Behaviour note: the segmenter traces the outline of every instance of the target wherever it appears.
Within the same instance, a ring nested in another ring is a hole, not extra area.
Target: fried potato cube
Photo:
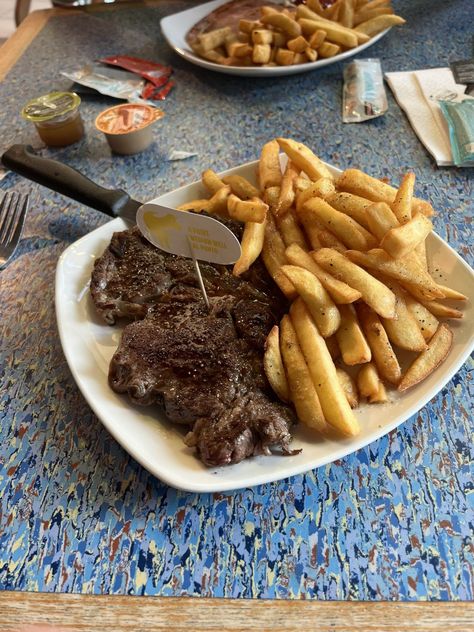
[[[446,357],[451,349],[453,338],[453,332],[447,325],[443,323],[438,328],[428,345],[427,349],[420,354],[409,367],[403,376],[401,381],[398,386],[398,391],[404,391],[420,382],[430,375],[443,361]]]
[[[283,66],[290,65],[294,63],[295,54],[294,52],[284,48],[278,48],[275,58],[276,63]]]
[[[268,44],[272,44],[273,40],[273,32],[269,30],[265,29],[254,29],[251,34],[252,42],[255,44],[260,44],[264,45]]]
[[[240,59],[247,56],[251,55],[253,51],[253,47],[246,43],[236,42],[230,44],[228,48],[228,52],[229,56],[235,58]]]
[[[296,53],[302,53],[309,45],[308,41],[302,36],[299,36],[296,38],[288,40],[286,44],[288,49]]]
[[[318,49],[318,53],[320,57],[325,58],[329,58],[335,56],[341,52],[341,48],[340,46],[327,41],[324,41]]]
[[[318,55],[317,51],[310,47],[309,47],[305,49],[304,54],[305,54],[308,61],[313,62],[317,60],[318,56]]]
[[[253,21],[245,19],[241,19],[239,22],[239,30],[250,35],[254,29],[262,29],[263,27],[262,23],[258,21]]]
[[[286,34],[278,31],[274,31],[273,34],[273,43],[274,47],[278,48],[285,47],[288,37]]]
[[[271,52],[271,46],[268,44],[254,44],[253,48],[252,57],[252,61],[256,64],[264,64],[270,62]]]
[[[320,46],[325,40],[327,36],[327,32],[325,30],[321,29],[316,29],[311,35],[309,39],[309,44],[312,48],[317,50]]]

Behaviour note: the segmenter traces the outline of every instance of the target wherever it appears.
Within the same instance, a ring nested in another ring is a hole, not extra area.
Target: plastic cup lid
[[[114,135],[131,133],[147,126],[164,116],[164,112],[157,108],[142,104],[121,104],[107,109],[98,115],[95,122],[96,128],[104,133]]]
[[[76,109],[82,101],[76,93],[70,92],[53,92],[31,100],[25,105],[21,112],[22,117],[33,122],[44,122],[65,114]]]

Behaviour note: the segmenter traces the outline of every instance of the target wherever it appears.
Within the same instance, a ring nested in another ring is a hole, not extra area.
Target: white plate
[[[291,66],[265,67],[225,66],[211,62],[201,58],[194,53],[186,41],[186,34],[195,24],[216,8],[228,2],[228,0],[214,0],[209,2],[163,18],[160,22],[162,33],[170,47],[179,55],[190,62],[209,70],[232,75],[260,77],[272,77],[302,73],[329,65],[348,58],[361,52],[376,42],[388,32],[389,28],[376,35],[366,43],[355,48],[351,49],[333,57]]]
[[[381,405],[364,405],[356,411],[362,430],[356,438],[336,440],[321,440],[302,427],[296,427],[292,447],[304,449],[300,454],[293,456],[258,456],[233,466],[207,469],[182,442],[183,431],[180,427],[169,423],[158,409],[137,407],[130,404],[127,398],[114,393],[108,386],[107,379],[109,362],[119,342],[120,329],[103,324],[95,313],[88,288],[94,260],[102,254],[114,232],[126,228],[122,219],[116,219],[95,230],[68,247],[59,259],[56,277],[56,311],[61,343],[71,371],[86,400],[107,429],[124,448],[149,471],[168,484],[181,489],[200,492],[226,491],[278,480],[313,469],[341,458],[379,438],[395,428],[422,408],[455,375],[474,347],[472,324],[474,316],[474,271],[440,238],[432,233],[428,239],[428,256],[433,268],[443,271],[442,282],[466,294],[470,299],[464,307],[465,319],[450,324],[454,331],[454,344],[445,362],[425,381],[402,395],[390,390],[391,402]],[[153,202],[172,207],[205,195],[202,185],[198,182],[156,198]],[[255,183],[256,161],[225,172],[240,174]]]

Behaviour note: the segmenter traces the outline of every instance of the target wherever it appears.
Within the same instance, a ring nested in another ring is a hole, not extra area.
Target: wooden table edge
[[[98,632],[104,630],[119,632],[143,630],[150,632],[199,632],[214,630],[235,632],[246,631],[298,632],[302,630],[325,632],[434,632],[448,629],[452,632],[472,632],[474,619],[474,602],[384,602],[287,600],[231,599],[176,597],[146,597],[103,595],[3,592],[0,596],[0,629],[4,632],[22,632],[24,625],[54,625],[58,631]]]
[[[62,630],[88,632],[111,629],[117,632],[145,629],[150,632],[200,632],[206,630],[228,630],[234,632],[246,630],[262,632],[283,630],[287,632],[298,631],[304,626],[317,626],[318,632],[402,632],[406,630],[412,632],[440,632],[449,627],[450,632],[471,632],[474,625],[474,603],[446,602],[341,602],[333,601],[194,598],[184,597],[148,597],[18,592],[0,591],[0,628],[2,632],[21,631],[21,626],[48,624]],[[53,8],[31,12],[14,33],[0,48],[0,82],[4,79],[51,17],[71,14],[81,10]],[[157,4],[156,0],[148,0],[143,4],[150,5]]]

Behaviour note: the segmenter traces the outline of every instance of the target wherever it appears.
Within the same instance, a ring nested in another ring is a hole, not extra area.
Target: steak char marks
[[[209,466],[236,463],[255,454],[269,454],[271,446],[289,454],[290,430],[294,417],[290,408],[276,401],[263,372],[263,345],[268,332],[279,319],[284,308],[285,301],[259,261],[252,267],[247,280],[234,277],[227,268],[204,263],[200,265],[212,310],[207,310],[198,287],[191,260],[167,254],[155,248],[143,238],[137,228],[113,234],[110,246],[96,262],[91,281],[91,294],[97,309],[107,323],[113,324],[120,318],[136,319],[125,327],[120,344],[110,363],[109,384],[114,391],[127,394],[134,403],[143,405],[160,404],[171,421],[190,426],[185,442],[195,447],[202,461]]]

